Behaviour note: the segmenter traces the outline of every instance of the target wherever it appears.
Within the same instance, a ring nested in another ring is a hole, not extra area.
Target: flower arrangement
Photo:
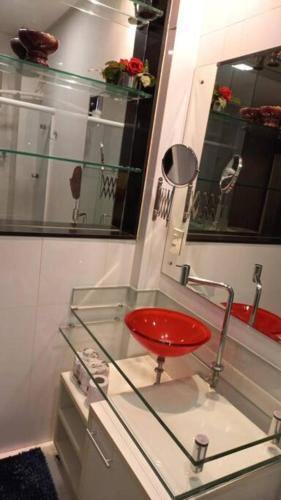
[[[212,102],[212,106],[214,110],[216,110],[225,109],[228,104],[231,103],[240,104],[240,99],[235,97],[233,97],[233,93],[230,87],[226,86],[220,86],[216,85],[214,90]]]
[[[145,88],[148,87],[153,87],[155,84],[155,77],[149,73],[149,65],[147,59],[144,63],[140,58],[133,57],[129,60],[125,59],[121,59],[118,61],[109,61],[105,64],[105,68],[103,69],[102,74],[107,83],[120,84],[137,87],[139,85]]]

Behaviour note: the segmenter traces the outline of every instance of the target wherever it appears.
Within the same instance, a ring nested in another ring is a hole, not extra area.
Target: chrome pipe
[[[268,434],[271,435],[281,433],[281,411],[277,410],[276,409],[273,413],[273,415]],[[281,448],[281,436],[278,437],[274,438],[273,437],[272,443],[276,445],[280,448]]]
[[[223,371],[223,366],[222,362],[226,339],[227,338],[228,330],[230,319],[231,312],[234,299],[234,292],[233,288],[229,285],[222,282],[216,282],[212,280],[209,280],[192,276],[189,275],[190,271],[190,266],[186,264],[182,266],[176,266],[182,268],[180,282],[182,286],[186,286],[188,283],[192,283],[200,285],[209,286],[216,288],[222,288],[226,290],[228,294],[227,304],[225,310],[223,322],[220,336],[220,340],[219,347],[217,353],[216,360],[212,363],[211,368],[213,373],[211,378],[210,383],[211,388],[215,388],[217,384],[219,378],[219,374]]]
[[[205,459],[206,456],[209,443],[209,440],[207,436],[203,434],[197,434],[195,437],[194,441],[194,445],[192,455],[195,461],[197,462]],[[192,463],[191,467],[193,472],[198,473],[202,471],[204,466],[204,463],[199,465],[193,465]]]
[[[176,265],[176,267],[181,268],[180,284],[183,286],[187,286],[188,281],[190,272],[191,266],[187,264],[183,264],[185,265]]]
[[[251,326],[253,326],[255,322],[258,309],[261,297],[262,291],[261,275],[263,267],[261,264],[255,264],[254,272],[253,277],[253,282],[256,283],[256,289],[254,301],[250,316],[248,323]]]
[[[162,191],[163,179],[161,176],[158,180],[156,191],[156,194],[155,201],[153,209],[152,219],[154,222],[157,218],[159,214],[159,210],[160,208]]]
[[[186,197],[184,211],[183,216],[182,223],[186,223],[188,218],[190,214],[190,205],[192,194],[193,186],[192,182],[191,184],[188,184],[188,188]]]
[[[165,357],[159,356],[158,355],[157,362],[157,368],[156,366],[154,370],[156,373],[156,379],[155,383],[156,385],[160,384],[161,380],[162,373],[164,372],[163,366],[165,362]]]

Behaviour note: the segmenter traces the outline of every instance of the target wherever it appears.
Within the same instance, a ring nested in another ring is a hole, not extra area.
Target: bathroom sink
[[[271,338],[280,342],[281,340],[281,317],[264,309],[259,308],[257,312],[256,319],[253,327],[262,333]],[[240,303],[234,303],[232,307],[232,315],[247,323],[248,323],[251,314],[252,306]]]
[[[201,346],[209,340],[211,336],[209,329],[200,321],[185,314],[176,311],[160,308],[141,308],[128,313],[125,318],[125,323],[136,340],[150,351],[162,357],[169,357],[182,356],[195,350]]]

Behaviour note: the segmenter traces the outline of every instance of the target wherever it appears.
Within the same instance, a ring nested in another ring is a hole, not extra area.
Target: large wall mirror
[[[262,335],[266,342],[281,343],[281,134],[281,50],[279,46],[268,50],[220,63],[217,67],[213,65],[199,67],[195,73],[184,142],[194,149],[199,159],[199,176],[195,182],[189,222],[184,226],[182,222],[183,204],[179,193],[172,211],[173,228],[187,232],[187,241],[175,259],[170,251],[171,243],[168,236],[162,272],[178,280],[179,274],[176,264],[187,263],[191,265],[193,275],[230,284],[235,290],[235,299],[232,314],[249,326],[247,335],[253,334],[253,328]],[[196,287],[197,292],[220,307],[224,307],[225,295],[217,289]]]
[[[134,237],[137,229],[154,96],[157,88],[157,77],[167,4],[167,0],[109,0],[93,1],[27,0],[1,0],[0,12],[0,172],[1,190],[0,213],[0,233],[56,234],[65,235]],[[51,33],[56,39],[45,38],[38,32]]]
[[[280,134],[281,118],[281,47],[221,63],[218,67],[200,165],[200,172],[195,193],[189,230],[189,240],[204,241],[232,241],[270,243],[281,243],[281,138]]]

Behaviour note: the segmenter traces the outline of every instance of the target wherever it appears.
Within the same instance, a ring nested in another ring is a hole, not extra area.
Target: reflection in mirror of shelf
[[[244,241],[247,234],[250,242],[254,233],[259,242],[266,242],[269,236],[281,239],[281,229],[276,215],[281,199],[281,187],[277,172],[280,143],[279,125],[281,113],[281,109],[277,104],[280,100],[279,78],[280,74],[279,63],[273,67],[270,62],[272,48],[266,53],[261,53],[267,62],[262,70],[253,63],[257,55],[245,56],[234,61],[219,64],[215,85],[230,85],[233,92],[240,97],[242,109],[235,105],[228,104],[227,112],[210,110],[203,151],[200,163],[200,175],[196,193],[201,193],[200,198],[203,203],[202,192],[207,200],[218,195],[218,184],[232,155],[239,155],[243,160],[243,168],[235,185],[231,196],[227,195],[228,200],[222,200],[220,195],[215,219],[216,225],[208,220],[206,207],[201,212],[201,219],[193,219],[188,230],[193,239],[200,239],[199,233],[208,234],[211,242],[214,231],[220,236],[220,241],[227,241],[233,237],[233,233],[243,233]],[[252,71],[237,71],[237,63],[251,66]],[[209,184],[202,184],[202,179],[209,179]],[[274,96],[272,93],[272,84],[276,92]],[[270,100],[273,105],[268,107]]]

